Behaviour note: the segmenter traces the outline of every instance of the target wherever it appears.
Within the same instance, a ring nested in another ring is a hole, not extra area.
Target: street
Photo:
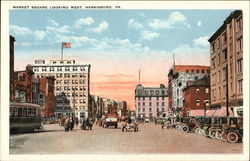
[[[242,153],[243,145],[242,143],[231,144],[220,140],[212,139],[192,133],[184,133],[175,129],[162,129],[160,125],[156,125],[152,123],[139,124],[139,132],[122,132],[120,123],[118,129],[116,129],[111,127],[108,129],[97,126],[93,126],[93,131],[80,130],[80,126],[76,126],[73,131],[68,132],[64,132],[64,128],[56,124],[44,125],[44,131],[40,132],[21,134],[16,134],[10,135],[10,154],[151,154],[190,153],[188,154],[201,153],[212,154],[219,153],[230,153],[237,154]]]

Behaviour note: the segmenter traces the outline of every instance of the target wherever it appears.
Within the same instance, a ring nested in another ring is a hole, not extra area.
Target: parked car
[[[167,120],[167,118],[166,118],[158,117],[160,118],[156,118],[156,124],[162,124],[166,122]]]

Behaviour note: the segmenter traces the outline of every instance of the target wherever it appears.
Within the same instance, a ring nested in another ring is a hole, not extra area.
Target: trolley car
[[[20,132],[33,132],[35,128],[36,129],[40,129],[42,125],[42,118],[41,113],[42,107],[36,104],[26,103],[24,103],[10,102],[10,131],[11,133]]]

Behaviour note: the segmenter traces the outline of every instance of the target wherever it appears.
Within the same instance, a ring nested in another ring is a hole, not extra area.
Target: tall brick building
[[[236,10],[229,15],[224,22],[220,28],[212,35],[208,41],[210,42],[210,50],[211,72],[211,106],[216,109],[221,109],[226,108],[226,97],[228,93],[229,114],[236,116],[242,115],[243,109],[243,19],[242,10]]]

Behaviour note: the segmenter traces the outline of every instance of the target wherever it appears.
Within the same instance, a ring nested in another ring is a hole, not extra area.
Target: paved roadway
[[[10,136],[10,153],[13,154],[151,154],[162,154],[185,153],[203,153],[207,154],[224,153],[230,153],[237,154],[242,153],[243,147],[242,143],[232,144],[215,139],[211,139],[192,133],[184,133],[175,129],[170,130],[164,129],[162,130],[160,125],[154,125],[153,123],[139,124],[139,132],[122,132],[121,127],[117,129],[113,128],[105,129],[98,126],[94,126],[92,131],[84,131],[77,127],[72,131],[65,133],[63,128],[57,125],[44,125],[45,130],[44,132],[40,132],[21,134],[15,134]]]

